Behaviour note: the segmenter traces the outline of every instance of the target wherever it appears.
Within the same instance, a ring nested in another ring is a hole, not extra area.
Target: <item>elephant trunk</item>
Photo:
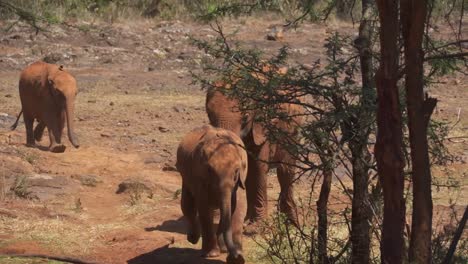
[[[67,99],[66,102],[66,113],[67,123],[68,137],[70,141],[75,148],[79,148],[80,144],[79,145],[79,141],[74,132],[74,100],[72,99]]]
[[[237,259],[239,257],[240,253],[237,248],[233,241],[232,226],[232,207],[236,208],[235,207],[236,199],[236,188],[233,190],[226,190],[221,193],[221,199],[220,214],[221,212],[220,225],[221,231],[223,235],[224,241],[228,250],[229,254],[228,259],[231,258]]]

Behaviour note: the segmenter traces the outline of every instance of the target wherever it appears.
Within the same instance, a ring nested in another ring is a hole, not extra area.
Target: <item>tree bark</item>
[[[362,0],[362,17],[359,29],[359,36],[355,41],[355,45],[359,51],[361,70],[362,85],[361,106],[358,116],[351,118],[354,137],[351,138],[349,145],[352,154],[353,184],[352,217],[351,226],[352,258],[352,263],[369,263],[370,257],[370,221],[371,213],[369,200],[368,181],[369,179],[368,172],[370,156],[367,145],[370,129],[368,124],[371,123],[375,90],[372,71],[371,38],[372,31],[371,26],[371,0]]]
[[[407,97],[406,101],[408,113],[408,122],[411,152],[413,192],[413,207],[411,235],[409,254],[409,259],[410,263],[431,263],[432,208],[431,181],[430,165],[428,152],[427,129],[431,114],[436,104],[437,100],[433,98],[424,99],[423,85],[423,66],[424,56],[422,48],[422,43],[425,25],[427,10],[427,4],[426,0],[400,0],[401,11],[400,11],[402,27],[404,48],[405,68],[405,85]]]
[[[319,197],[319,199],[317,202],[318,226],[318,255],[320,264],[328,264],[329,262],[327,247],[328,236],[327,233],[328,224],[327,213],[327,209],[332,179],[332,175],[333,171],[332,168],[326,168],[323,172],[323,180]],[[311,255],[310,263],[313,263],[313,259]]]
[[[465,211],[463,216],[455,233],[446,256],[442,264],[450,264],[455,253],[456,248],[459,241],[463,233],[468,217],[468,205],[466,208],[465,206]]]
[[[402,120],[399,103],[399,93],[397,85],[398,77],[399,52],[398,43],[399,30],[398,9],[398,2],[394,0],[378,0],[377,5],[379,13],[380,27],[380,45],[381,51],[380,65],[376,75],[377,98],[378,102],[377,113],[377,139],[375,147],[375,153],[380,181],[382,186],[384,199],[384,210],[381,246],[381,263],[386,264],[397,264],[402,263],[404,241],[403,236],[405,218],[404,185],[404,177],[403,172],[404,164],[402,136]]]

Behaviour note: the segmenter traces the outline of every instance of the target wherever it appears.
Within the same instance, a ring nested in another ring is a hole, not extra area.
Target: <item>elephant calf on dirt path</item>
[[[247,155],[242,140],[236,135],[230,131],[206,125],[190,132],[184,137],[177,150],[177,161],[176,166],[182,177],[182,187],[181,208],[185,217],[188,221],[189,227],[187,238],[190,242],[195,244],[199,239],[201,230],[203,257],[214,257],[220,255],[220,247],[226,246],[229,253],[227,263],[244,263],[242,252],[242,243],[243,221],[246,214],[245,192],[241,189],[245,189],[245,182],[247,174]],[[216,234],[213,221],[214,210],[220,208],[220,220]]]
[[[19,84],[19,90],[22,107],[22,109],[15,123],[12,127],[12,130],[16,128],[19,118],[23,114],[27,137],[27,146],[35,146],[35,141],[41,141],[45,127],[47,127],[50,140],[49,150],[56,153],[64,152],[66,147],[61,142],[62,134],[66,120],[69,139],[74,147],[79,148],[79,142],[74,131],[74,111],[75,99],[77,92],[77,86],[75,78],[68,72],[63,69],[63,66],[59,66],[39,61],[26,67],[21,74]],[[39,122],[33,131],[33,124],[35,119]]]

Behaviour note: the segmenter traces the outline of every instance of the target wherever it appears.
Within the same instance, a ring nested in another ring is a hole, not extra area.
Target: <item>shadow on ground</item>
[[[145,231],[149,232],[154,231],[162,231],[176,233],[182,234],[186,234],[187,232],[185,221],[184,222],[183,217],[178,218],[180,219],[174,220],[167,220],[165,221],[161,224],[154,227],[147,227],[146,226]]]
[[[128,264],[187,264],[220,264],[224,263],[223,261],[214,259],[206,259],[201,257],[201,251],[199,250],[188,248],[169,248],[168,246],[164,246],[153,251],[145,253],[127,261]]]

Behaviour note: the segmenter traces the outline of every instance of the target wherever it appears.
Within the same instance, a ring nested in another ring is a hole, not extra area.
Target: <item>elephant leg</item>
[[[279,207],[281,212],[285,214],[288,218],[294,225],[298,226],[298,223],[296,206],[293,195],[294,193],[293,189],[294,175],[294,168],[290,166],[285,164],[281,164],[277,169],[277,175],[281,190],[280,194],[279,203]]]
[[[214,210],[208,206],[208,199],[201,199],[204,201],[199,201],[198,208],[202,234],[202,257],[216,257],[220,255],[220,250],[218,244],[215,230],[213,221],[214,215]]]
[[[249,155],[248,162],[248,174],[246,180],[247,206],[247,211],[246,220],[251,222],[255,222],[261,219],[265,219],[268,215],[267,192],[267,182],[268,164],[264,162],[257,160]]]
[[[61,142],[61,138],[63,129],[63,125],[61,124],[62,116],[60,115],[58,116],[54,114],[48,114],[47,121],[46,121],[48,129],[50,142],[49,150],[52,152],[56,153],[60,153],[64,152],[66,148]]]
[[[242,244],[243,228],[243,224],[244,218],[246,215],[246,208],[247,210],[245,192],[239,188],[237,191],[237,197],[236,206],[234,209],[232,217],[232,223],[233,241],[237,248],[242,251]]]
[[[26,145],[31,147],[34,146],[35,146],[34,131],[33,132],[34,117],[33,117],[29,114],[25,112],[24,111],[23,116],[26,129],[27,142]]]
[[[45,122],[40,121],[36,126],[34,130],[34,137],[36,141],[40,142],[42,140],[43,134],[44,131],[46,126]]]
[[[231,204],[232,208],[232,215],[231,219],[232,229],[232,236],[234,244],[239,250],[242,250],[242,237],[243,233],[244,219],[246,215],[246,199],[245,192],[237,187],[237,191],[233,198],[236,197],[236,200],[233,199]],[[222,223],[221,224],[222,219],[220,219],[220,223],[218,227],[218,233],[217,231],[218,239],[218,243],[220,248],[223,253],[227,252],[227,247],[224,241],[223,234],[221,229]]]
[[[184,185],[182,188],[181,207],[183,214],[188,221],[188,227],[187,240],[193,244],[197,243],[200,237],[200,228],[197,213],[196,205],[194,197]]]
[[[226,244],[225,245],[223,234],[220,228],[218,227],[221,225],[221,221],[220,224],[218,226],[217,236],[218,238],[218,245],[220,249],[221,252],[224,253],[228,252],[228,250]]]

